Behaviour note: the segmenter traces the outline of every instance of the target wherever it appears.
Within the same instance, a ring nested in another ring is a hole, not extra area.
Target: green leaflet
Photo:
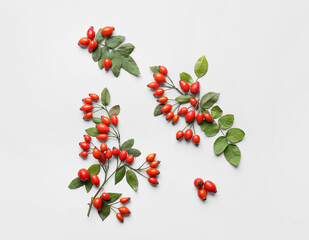
[[[106,201],[103,201],[103,203],[100,211],[98,211],[98,213],[102,220],[103,221],[109,216],[110,212],[110,207]]]
[[[96,34],[95,39],[96,42],[100,43],[104,41],[104,37],[101,32],[102,28],[100,28]]]
[[[232,165],[237,166],[238,166],[241,157],[241,153],[239,149],[236,145],[230,143],[226,149],[225,148],[224,155],[227,161],[229,161]]]
[[[141,155],[141,152],[137,149],[131,148],[128,152],[129,155],[134,155],[132,156],[137,157]]]
[[[202,56],[202,57],[198,59],[195,65],[194,70],[197,77],[200,78],[204,76],[208,70],[208,63],[205,56]]]
[[[112,115],[118,115],[120,112],[120,106],[118,105],[113,106],[109,111],[109,114]]]
[[[137,191],[138,187],[138,180],[136,175],[133,171],[129,170],[128,170],[126,174],[126,178],[127,182],[134,191]]]
[[[151,66],[150,68],[153,73],[159,73],[159,66]]]
[[[219,126],[224,129],[228,129],[229,128],[233,125],[234,119],[234,115],[230,114],[228,114],[223,116],[218,120],[218,122]]]
[[[134,144],[134,139],[130,139],[126,141],[121,145],[120,150],[120,151],[123,150],[129,151],[132,147]]]
[[[112,48],[116,48],[118,46],[124,41],[125,37],[123,36],[117,35],[119,36],[113,36],[107,39],[106,39],[105,43],[107,47]]]
[[[123,166],[117,170],[115,174],[115,185],[121,181],[125,175],[126,174],[126,170],[125,166]]]
[[[186,81],[190,86],[193,82],[193,80],[192,77],[187,73],[183,72],[181,73],[180,74],[180,80]]]
[[[154,110],[154,115],[155,117],[160,115],[163,114],[161,110],[161,109],[164,104],[160,104],[156,106]]]
[[[139,69],[136,63],[132,57],[130,56],[122,56],[122,68],[128,72],[134,75],[139,75],[140,73]]]
[[[122,59],[121,55],[117,52],[116,51],[112,51],[110,57],[112,61],[112,65],[111,69],[115,77],[118,77],[120,73],[120,70],[122,66]]]
[[[95,164],[91,165],[88,169],[89,174],[90,172],[90,176],[94,175],[98,175],[100,171],[100,164]]]
[[[85,182],[85,186],[87,193],[91,190],[93,185],[90,179],[89,179]]]
[[[110,94],[107,88],[104,88],[101,94],[101,101],[104,106],[107,106],[109,104],[110,100]]]
[[[226,137],[221,136],[219,137],[218,137],[214,143],[214,153],[218,155],[219,154],[223,152],[226,148],[228,146],[228,142],[226,138]]]
[[[203,109],[207,109],[211,107],[218,99],[219,95],[219,93],[211,92],[209,92],[204,95],[203,96],[201,99],[200,104]]]
[[[228,130],[226,134],[227,139],[231,142],[234,143],[241,141],[244,137],[245,135],[244,131],[238,128],[232,128]]]
[[[120,198],[122,194],[120,193],[108,193],[110,197],[110,200],[107,201],[108,203],[112,203],[116,201]]]
[[[181,95],[177,97],[176,98],[175,100],[180,103],[188,103],[189,102],[191,98],[195,98],[191,95],[190,95],[184,94],[186,95]]]
[[[93,51],[92,56],[93,61],[98,62],[100,60],[102,51],[100,46],[99,46]]]
[[[71,189],[75,189],[79,188],[84,185],[85,185],[85,182],[80,180],[78,177],[74,179],[73,179],[69,185],[68,187]]]
[[[85,130],[87,134],[93,137],[95,137],[100,134],[98,130],[97,131],[96,127],[91,127],[93,128],[89,128]]]
[[[200,125],[201,128],[207,136],[211,137],[216,135],[219,131],[219,126],[213,122],[209,123],[211,122],[202,121],[204,122]]]
[[[99,123],[103,123],[102,122],[101,118],[96,117],[92,117],[92,121],[97,124]]]
[[[117,50],[117,51],[126,56],[130,55],[134,49],[135,48],[131,43],[128,43],[124,44],[118,47]]]
[[[211,114],[214,119],[219,118],[222,114],[223,112],[219,106],[214,106],[213,108],[212,106],[211,113]]]

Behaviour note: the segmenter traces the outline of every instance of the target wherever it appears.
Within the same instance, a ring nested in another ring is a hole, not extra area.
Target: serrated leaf
[[[214,153],[218,155],[219,154],[223,152],[226,148],[228,146],[228,142],[226,138],[226,137],[221,136],[219,137],[218,137],[214,143]]]
[[[108,47],[104,46],[105,47],[102,47],[101,51],[101,55],[102,63],[104,59],[109,59],[110,57],[110,53]]]
[[[187,73],[183,72],[181,73],[180,74],[180,79],[187,82],[187,84],[188,82],[190,86],[193,82],[193,81],[192,77]]]
[[[71,189],[75,189],[79,188],[84,185],[85,185],[85,182],[80,180],[78,177],[74,179],[73,179],[69,185],[68,187]]]
[[[153,73],[159,73],[159,66],[151,66],[150,68]]]
[[[123,166],[117,170],[115,174],[115,185],[121,181],[125,175],[126,174],[126,170],[125,166]]]
[[[112,203],[116,201],[120,198],[122,194],[120,193],[108,193],[110,197],[110,200],[107,201],[108,203]]]
[[[100,60],[102,51],[100,46],[99,46],[93,51],[92,56],[93,61],[97,62],[98,61]]]
[[[227,139],[231,142],[234,143],[241,141],[244,137],[245,135],[244,131],[238,128],[232,128],[228,130],[226,134]]]
[[[218,99],[219,95],[219,93],[211,92],[209,92],[204,95],[203,96],[201,99],[200,104],[203,109],[207,109],[211,107]]]
[[[227,161],[229,161],[232,165],[237,166],[238,166],[241,157],[241,153],[238,147],[234,144],[229,144],[227,148],[225,149],[224,154],[225,157]]]
[[[164,104],[160,104],[156,106],[154,110],[154,115],[155,117],[160,115],[163,114],[161,110],[161,109]]]
[[[98,211],[98,213],[102,220],[103,221],[109,216],[110,212],[110,207],[106,201],[103,201],[103,203],[100,211]]]
[[[137,191],[138,187],[138,180],[136,175],[133,171],[129,170],[128,170],[126,174],[126,179],[131,188],[135,191]]]
[[[130,55],[134,49],[135,48],[134,45],[130,44],[132,43],[127,43],[125,44],[124,44],[118,47],[117,50],[118,51],[122,54],[126,56]]]
[[[118,115],[120,112],[120,106],[118,105],[113,106],[109,111],[109,114],[112,115]]]
[[[105,44],[107,47],[112,48],[116,48],[118,46],[124,41],[125,37],[120,35],[116,36],[113,36],[107,39],[106,38]]]
[[[176,98],[175,100],[180,103],[188,103],[189,102],[191,98],[195,98],[191,95],[181,95],[177,97]]]
[[[224,129],[228,129],[229,128],[233,125],[234,119],[234,115],[230,114],[228,114],[223,116],[218,120],[218,122],[219,126]]]
[[[89,128],[85,130],[87,134],[93,137],[95,137],[101,133],[95,128],[97,127],[91,127],[93,128]]]
[[[122,66],[122,59],[120,55],[120,54],[115,51],[112,51],[110,55],[110,57],[112,61],[112,65],[111,70],[116,78],[117,77],[118,77],[120,73],[120,70]]]
[[[107,106],[110,102],[110,94],[107,88],[104,88],[101,94],[101,101],[104,106]]]
[[[93,175],[98,175],[100,171],[100,164],[95,164],[91,165],[88,169],[88,171],[91,177]]]
[[[129,155],[134,155],[132,156],[137,157],[141,155],[141,152],[137,149],[131,148],[128,152]]]
[[[129,151],[132,147],[134,144],[134,139],[129,139],[123,143],[120,148],[120,150],[124,150]]]
[[[207,136],[211,137],[216,135],[219,131],[219,126],[213,122],[209,122],[203,121],[203,122],[200,126],[201,128]]]
[[[93,185],[90,179],[89,179],[85,182],[85,186],[87,193],[91,190]]]
[[[211,110],[211,114],[214,119],[215,117],[215,119],[220,117],[221,116],[223,112],[219,106],[214,106]]]
[[[136,63],[132,57],[130,56],[122,56],[122,68],[128,72],[134,75],[139,75],[140,73],[139,69]]]
[[[97,124],[102,123],[102,122],[101,118],[96,117],[92,117],[92,121]]]
[[[198,59],[195,65],[195,66],[194,70],[197,77],[200,78],[204,76],[208,70],[208,63],[205,56],[202,56],[202,57]]]
[[[97,33],[95,37],[95,41],[99,43],[103,42],[104,38],[104,37],[101,32],[102,28],[100,28]]]

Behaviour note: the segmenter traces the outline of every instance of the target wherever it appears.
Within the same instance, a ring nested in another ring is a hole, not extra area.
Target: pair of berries
[[[96,186],[99,186],[100,185],[100,181],[99,177],[95,174],[91,175],[91,178],[90,175],[90,174],[88,170],[83,168],[78,171],[78,176],[81,181],[86,181],[90,178],[91,182]]]
[[[155,161],[156,154],[152,153],[153,154],[149,154],[146,158],[146,161],[150,164],[150,168],[147,169],[146,172],[149,175],[148,182],[154,185],[160,184],[159,183],[156,177],[161,173],[156,168],[160,163],[160,161],[156,160]]]
[[[184,133],[182,130],[179,130],[176,134],[176,138],[177,140],[181,140],[181,139],[185,138],[185,140],[190,141],[192,138],[192,142],[197,146],[198,146],[200,141],[200,136],[198,135],[194,135],[193,137],[193,131],[191,129],[187,129]]]
[[[82,100],[85,104],[79,109],[85,113],[83,119],[87,120],[91,119],[93,115],[91,111],[92,111],[94,107],[92,105],[93,101],[97,101],[99,100],[99,96],[98,95],[94,93],[90,93],[89,95],[90,96],[83,99]]]
[[[190,91],[192,94],[197,95],[195,94],[199,93],[200,87],[200,85],[198,81],[194,82],[190,87],[189,83],[183,80],[180,80],[179,83],[180,87],[182,90],[182,91],[186,93]]]
[[[206,200],[207,196],[207,192],[209,192],[216,193],[217,191],[216,185],[212,182],[208,180],[204,182],[201,178],[197,178],[194,180],[194,184],[195,186],[198,190],[198,195],[202,200]]]
[[[134,160],[134,156],[132,155],[128,155],[128,152],[127,151],[123,149],[123,151],[122,149],[119,153],[119,157],[120,161],[124,162],[125,160],[128,164],[132,164]]]

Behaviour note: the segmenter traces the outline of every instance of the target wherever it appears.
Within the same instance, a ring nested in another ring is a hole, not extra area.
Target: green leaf
[[[93,185],[90,179],[89,179],[85,182],[85,186],[87,193],[91,190]]]
[[[101,55],[102,63],[104,59],[109,59],[110,57],[110,53],[108,47],[104,46],[105,47],[102,47],[101,53],[102,51]]]
[[[122,150],[126,150],[127,151],[131,149],[134,144],[134,139],[130,139],[126,141],[121,145],[120,150],[121,151]]]
[[[228,114],[223,116],[218,120],[218,122],[219,126],[224,129],[228,129],[229,128],[233,125],[234,119],[234,115],[230,114]]]
[[[183,72],[181,73],[180,74],[180,79],[187,82],[187,84],[188,82],[190,86],[193,82],[193,81],[192,77],[187,73]]]
[[[130,55],[134,49],[135,48],[131,43],[127,43],[125,44],[124,44],[117,48],[117,52],[118,51],[122,54],[126,56]]]
[[[108,193],[110,197],[110,200],[106,201],[109,203],[112,203],[119,199],[120,198],[122,194],[120,193]]]
[[[226,134],[227,139],[231,142],[234,143],[241,141],[244,137],[245,135],[244,131],[238,128],[232,128],[228,130]]]
[[[131,188],[135,191],[137,191],[138,187],[138,180],[136,175],[133,171],[129,170],[128,170],[126,174],[126,179]]]
[[[110,102],[110,94],[107,88],[104,88],[101,94],[101,101],[104,106],[107,106]]]
[[[164,104],[160,104],[156,106],[154,110],[154,115],[155,117],[160,115],[163,114],[161,110],[161,109]]]
[[[100,46],[99,46],[93,51],[92,56],[93,61],[97,62],[98,61],[100,60],[102,51]]]
[[[202,56],[202,57],[198,59],[195,65],[195,66],[194,70],[197,77],[200,78],[204,76],[208,70],[208,63],[205,56]]]
[[[100,164],[95,164],[91,165],[88,169],[89,174],[90,172],[90,176],[94,175],[98,175],[100,171]]]
[[[109,216],[110,212],[110,207],[106,201],[103,201],[103,203],[100,211],[98,211],[98,213],[102,220],[103,221]]]
[[[211,92],[209,92],[204,95],[203,96],[201,99],[200,104],[203,109],[207,109],[211,107],[218,99],[219,95],[219,93]]]
[[[238,166],[241,157],[241,153],[239,149],[236,145],[230,143],[226,149],[225,148],[224,155],[227,161],[229,161],[232,165],[237,166]]]
[[[221,116],[223,112],[219,106],[214,106],[211,110],[211,114],[214,119],[215,117],[215,119],[220,117]]]
[[[112,65],[111,69],[115,77],[118,77],[120,73],[120,70],[122,66],[122,59],[121,55],[117,52],[116,51],[112,51],[110,55],[110,57],[112,61]]]
[[[177,97],[176,98],[175,100],[180,103],[188,103],[189,102],[191,98],[195,98],[191,95],[181,95]]]
[[[97,127],[91,127],[93,128],[89,128],[85,130],[87,134],[93,137],[95,137],[101,133],[95,128]]]
[[[109,114],[112,115],[118,115],[120,112],[120,106],[118,105],[113,106],[109,111]]]
[[[122,68],[128,72],[134,75],[139,75],[140,73],[139,69],[136,63],[132,57],[130,56],[122,56]]]
[[[107,47],[112,48],[116,48],[118,46],[124,41],[125,37],[123,36],[117,35],[119,36],[113,36],[107,39],[106,38],[105,44]]]
[[[99,61],[98,60],[98,65],[100,69],[103,69],[104,65],[103,67],[103,62],[104,58],[103,60],[102,55]]]
[[[151,66],[150,68],[153,73],[159,73],[159,66]]]
[[[69,185],[68,187],[71,189],[75,189],[79,188],[84,185],[85,185],[85,182],[80,180],[78,177],[74,179],[73,179]]]
[[[219,126],[213,122],[209,122],[203,121],[203,122],[200,126],[203,131],[204,131],[207,136],[211,137],[216,135],[219,131]]]
[[[226,138],[226,137],[221,136],[219,137],[218,137],[214,143],[214,153],[218,155],[219,154],[223,152],[226,148],[228,146],[228,142]]]
[[[137,157],[141,155],[141,152],[137,149],[131,148],[128,152],[129,155],[134,155],[132,156]]]
[[[121,181],[124,177],[126,173],[126,169],[125,166],[123,166],[117,170],[115,174],[115,185]]]
[[[95,37],[95,41],[99,43],[103,42],[104,38],[104,37],[101,32],[102,28],[100,28],[97,33]]]
[[[96,117],[92,117],[92,121],[97,124],[102,123],[102,122],[101,118]]]

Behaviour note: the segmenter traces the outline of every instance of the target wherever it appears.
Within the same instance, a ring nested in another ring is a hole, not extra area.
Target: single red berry
[[[105,37],[109,37],[113,34],[114,28],[115,27],[106,26],[108,27],[104,27],[101,31],[101,34]]]
[[[176,114],[176,116],[175,114],[172,120],[172,123],[175,124],[177,123],[179,119],[179,115]]]
[[[146,161],[149,162],[155,161],[154,160],[156,156],[156,154],[152,153],[153,154],[149,154],[146,158]]]
[[[164,96],[163,96],[159,98],[158,99],[157,101],[161,103],[166,103],[168,101],[168,97]]]
[[[104,192],[103,192],[101,196],[102,199],[107,201],[110,200],[110,195],[108,193]]]
[[[91,40],[88,46],[88,51],[91,52],[92,52],[97,48],[98,44],[96,41],[92,40],[92,42]]]
[[[191,129],[187,129],[184,134],[184,136],[186,140],[190,140],[192,138],[193,134],[192,130]]]
[[[180,115],[184,115],[188,112],[188,108],[186,107],[184,107],[180,109],[178,113]]]
[[[194,121],[195,119],[195,110],[191,110],[185,115],[185,119],[187,123],[190,123]]]
[[[84,114],[83,119],[87,120],[91,119],[93,114],[90,112],[88,112]]]
[[[124,219],[122,214],[121,213],[117,213],[116,215],[117,219],[121,222],[123,222],[123,218]]]
[[[170,112],[166,114],[166,119],[169,120],[173,118],[174,117],[174,113],[172,112]]]
[[[191,98],[190,100],[190,104],[193,106],[195,106],[198,101],[196,98]]]
[[[99,100],[99,96],[98,95],[94,93],[90,93],[89,95],[92,100],[94,101],[98,101]]]
[[[150,168],[146,170],[146,172],[150,177],[154,177],[158,175],[160,172],[155,168]]]
[[[102,206],[103,202],[101,198],[96,198],[93,200],[93,204],[95,208],[99,211],[100,211]]]
[[[82,158],[86,158],[88,156],[88,152],[87,151],[83,151],[79,154]]]
[[[85,181],[89,179],[90,175],[88,170],[83,168],[84,169],[80,169],[78,172],[78,176],[80,180]]]
[[[108,117],[104,116],[101,116],[101,119],[104,124],[108,125],[112,122],[111,121]]]
[[[154,185],[157,185],[158,184],[158,180],[154,177],[149,177],[148,180],[148,182]]]
[[[128,155],[126,159],[126,162],[129,164],[133,163],[134,159],[134,156],[132,155]]]
[[[100,150],[103,152],[105,152],[107,149],[108,148],[106,143],[104,141],[100,146]]]
[[[91,176],[91,180],[92,184],[96,185],[94,186],[99,186],[100,185],[100,181],[99,177],[95,174]]]
[[[90,41],[87,37],[85,37],[81,38],[78,42],[78,45],[82,47],[84,47],[89,46],[87,45],[91,42]]]
[[[170,104],[166,104],[162,106],[161,110],[163,113],[167,113],[171,111],[172,107],[172,105]]]
[[[159,73],[155,73],[153,76],[155,81],[158,83],[162,83],[166,82],[165,76],[163,74]]]
[[[198,188],[199,189],[203,187],[204,185],[204,181],[200,178],[196,178],[194,181],[194,186]]]
[[[90,142],[91,140],[91,136],[87,135],[84,135],[84,139],[86,142]]]
[[[179,82],[180,87],[184,92],[188,92],[190,88],[190,87],[189,83],[185,82],[187,81],[181,80]]]
[[[156,97],[161,97],[164,93],[165,92],[164,89],[160,88],[159,88],[152,94]]]
[[[121,150],[119,154],[119,159],[122,161],[126,160],[127,156],[127,151],[125,150]]]
[[[98,134],[96,138],[101,141],[105,141],[108,137],[108,135],[106,134],[99,134],[99,136]]]
[[[199,92],[200,86],[199,82],[194,82],[191,86],[190,90],[192,94],[197,94]]]
[[[82,99],[83,102],[87,104],[92,104],[92,99],[88,97],[89,98],[86,98]]]
[[[95,32],[93,26],[92,26],[88,29],[87,33],[87,37],[92,40],[95,38]]]
[[[90,147],[89,143],[85,142],[80,142],[79,144],[82,149],[86,151],[86,149],[87,151]]]
[[[184,132],[182,131],[178,131],[176,134],[176,139],[179,140],[183,138],[184,134]]]
[[[97,130],[101,133],[105,133],[105,134],[109,132],[110,132],[109,128],[106,124],[102,123],[100,123],[96,125]]]
[[[96,159],[100,159],[101,155],[101,151],[97,148],[95,147],[92,152],[93,157]]]
[[[202,200],[206,200],[207,194],[207,192],[205,188],[202,188],[198,189],[198,195]]]
[[[156,90],[155,89],[159,88],[159,84],[156,82],[152,82],[147,85],[149,88]]]
[[[80,109],[82,111],[87,112],[91,112],[94,107],[93,106],[89,104],[87,104],[83,105]]]
[[[210,113],[206,113],[205,112],[204,117],[207,122],[212,122],[213,120],[213,119]]]
[[[113,146],[112,152],[113,156],[119,156],[120,151],[119,150],[118,148],[114,147]]]
[[[160,163],[160,161],[152,161],[150,164],[151,169],[152,168],[156,168]]]
[[[159,66],[159,72],[164,75],[167,75],[168,72],[166,67],[162,66]]]
[[[208,180],[206,182],[205,180],[204,186],[207,191],[210,192],[216,193],[217,191],[216,185],[212,182]]]
[[[130,197],[124,197],[119,200],[120,202],[120,203],[124,204],[130,201]]]
[[[121,207],[118,208],[118,209],[121,214],[126,215],[130,214],[131,213],[129,209],[127,207],[123,206]]]
[[[103,65],[106,71],[108,71],[110,68],[112,64],[112,61],[109,59],[104,59],[103,61]]]
[[[196,120],[198,124],[201,124],[203,122],[204,118],[204,117],[203,113],[199,112],[196,117]]]
[[[192,137],[192,141],[196,146],[199,145],[200,140],[200,136],[199,135],[195,135]]]
[[[107,149],[106,153],[105,151],[105,158],[108,159],[112,158],[113,155],[111,150],[110,149]]]
[[[114,114],[112,115],[111,116],[111,121],[114,126],[117,126],[118,124],[118,117]]]

